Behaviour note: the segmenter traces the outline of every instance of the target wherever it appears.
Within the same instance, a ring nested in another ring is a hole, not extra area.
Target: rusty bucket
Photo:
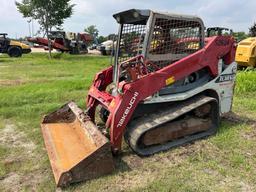
[[[65,105],[56,111],[44,117],[41,126],[46,148],[56,183],[58,187],[64,187],[72,183],[99,177],[99,176],[107,174],[114,170],[114,165],[109,140],[100,132],[96,126],[90,119],[73,101]]]

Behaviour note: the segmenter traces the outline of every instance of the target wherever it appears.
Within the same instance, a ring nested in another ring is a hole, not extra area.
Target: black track
[[[133,120],[127,127],[124,137],[126,141],[133,151],[139,155],[144,156],[152,155],[152,154],[167,150],[174,147],[180,146],[205,137],[215,134],[219,125],[219,110],[218,101],[214,98],[206,96],[196,96],[181,103],[177,106],[165,109],[161,109],[161,110],[151,114]],[[211,104],[211,108],[212,108],[210,116],[212,121],[213,122],[211,126],[207,131],[201,132],[172,141],[167,142],[163,144],[148,146],[144,146],[140,144],[141,139],[146,132],[162,125],[166,123],[174,120],[192,111],[201,106],[207,103]]]

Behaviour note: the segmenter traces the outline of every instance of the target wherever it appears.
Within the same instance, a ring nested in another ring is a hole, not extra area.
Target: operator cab
[[[8,34],[6,33],[0,33],[0,39],[6,39],[6,38]]]
[[[150,10],[145,10],[131,9],[113,15],[119,25],[118,39],[117,39],[114,64],[113,81],[117,88],[119,81],[131,82],[136,80],[143,76],[158,70],[175,62],[201,49],[204,45],[204,26],[203,22],[199,17],[186,15],[179,15],[161,12],[157,12]],[[193,75],[193,82],[198,75]]]
[[[199,17],[183,15],[183,16],[167,13],[156,12],[149,10],[144,10],[132,9],[112,15],[120,25],[119,29],[118,44],[117,50],[119,48],[118,61],[119,63],[130,58],[141,54],[145,57],[153,61],[159,61],[159,59],[170,60],[179,60],[182,56],[186,56],[192,52],[195,52],[203,46],[204,42],[203,40],[204,36],[204,26],[202,21]],[[164,55],[168,53],[177,54],[175,55]],[[176,55],[179,54],[183,54],[185,53],[189,53],[184,55]]]
[[[7,37],[8,34],[6,33],[0,33],[0,52],[4,52],[2,51],[5,50],[8,46],[10,42],[10,41]]]

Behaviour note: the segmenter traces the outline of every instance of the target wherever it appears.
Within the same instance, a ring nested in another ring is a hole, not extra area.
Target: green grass
[[[68,101],[73,100],[78,103],[80,107],[85,108],[85,98],[89,87],[96,72],[109,66],[109,58],[100,56],[74,56],[66,54],[60,55],[56,54],[54,59],[48,61],[47,54],[31,54],[15,59],[4,55],[0,55],[0,191],[55,191],[55,184],[46,152],[44,146],[40,128],[40,123],[42,116],[56,109]],[[65,190],[70,191],[200,191],[256,191],[256,123],[252,123],[256,118],[256,71],[238,71],[233,108],[234,112],[239,116],[251,120],[234,123],[226,120],[222,121],[221,126],[216,136],[195,143],[146,158],[141,158],[135,155],[128,147],[124,145],[124,153],[116,159],[117,168],[113,174],[97,179],[74,185]]]

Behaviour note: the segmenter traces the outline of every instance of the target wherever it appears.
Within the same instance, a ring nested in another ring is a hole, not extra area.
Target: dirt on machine
[[[112,65],[96,74],[88,93],[86,101],[87,109],[82,110],[73,102],[69,102],[59,109],[45,116],[41,124],[42,131],[46,147],[57,186],[63,187],[73,183],[99,177],[114,171],[114,157],[121,152],[123,137],[133,151],[140,156],[147,156],[176,147],[207,137],[216,133],[218,129],[221,116],[231,110],[237,66],[234,61],[235,55],[235,41],[231,35],[218,35],[205,37],[205,28],[203,22],[198,16],[180,15],[149,10],[130,9],[113,15],[119,26],[114,57]]]
[[[52,113],[45,117],[42,123],[43,136],[45,140],[46,148],[48,152],[53,170],[54,176],[58,186],[64,186],[75,180],[77,182],[82,180],[95,178],[103,174],[113,171],[113,161],[108,140],[97,128],[95,124],[91,121],[89,116],[76,106],[76,104],[71,102],[57,111]]]

